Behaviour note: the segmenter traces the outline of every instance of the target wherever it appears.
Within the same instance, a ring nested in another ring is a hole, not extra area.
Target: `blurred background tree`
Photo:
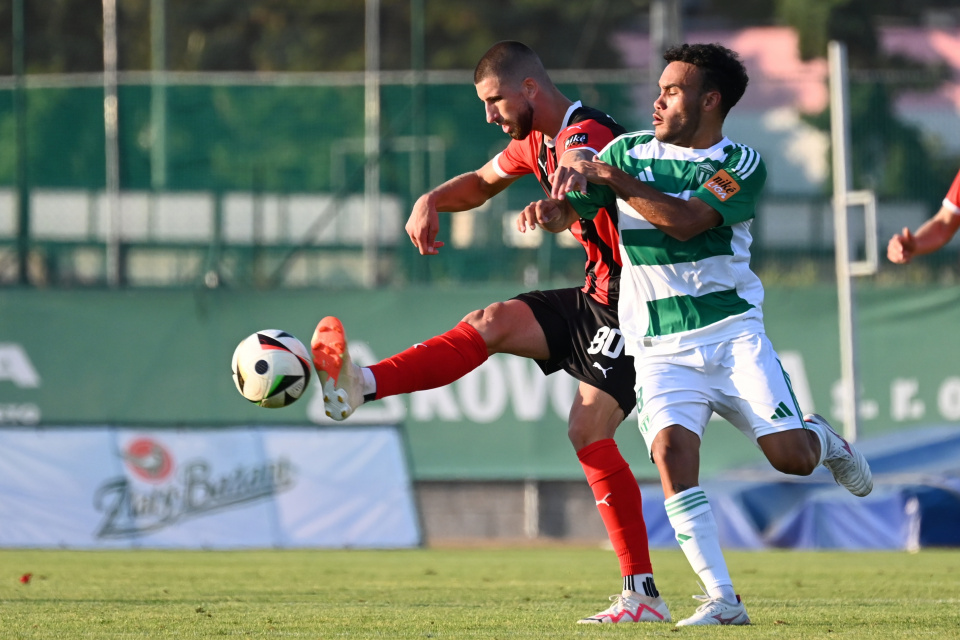
[[[171,71],[355,71],[364,68],[364,0],[166,0],[167,58]],[[617,68],[623,65],[608,36],[617,32],[647,28],[650,0],[592,0],[580,3],[562,3],[551,0],[491,0],[483,4],[465,0],[424,0],[426,68],[435,69],[468,69],[491,43],[505,39],[522,40],[538,51],[549,68]],[[885,62],[878,53],[876,29],[881,21],[917,25],[935,9],[956,9],[956,0],[800,0],[683,0],[683,17],[686,28],[731,28],[755,25],[788,24],[799,31],[801,58],[823,57],[829,39],[841,39],[848,43],[852,68],[874,68]],[[51,0],[39,3],[24,1],[28,72],[96,72],[102,68],[102,3],[79,0]],[[150,0],[118,0],[119,65],[122,70],[150,69]],[[410,67],[411,2],[400,0],[381,0],[382,61],[384,69],[405,69]],[[0,3],[0,76],[11,73],[11,2]]]
[[[894,106],[897,95],[905,91],[933,90],[951,73],[946,64],[928,64],[899,55],[886,54],[879,46],[879,28],[885,24],[920,24],[937,8],[956,8],[956,3],[939,0],[918,0],[908,3],[897,0],[777,0],[776,9],[778,18],[798,31],[800,55],[803,60],[826,57],[828,41],[835,40],[845,42],[850,70],[850,112],[852,145],[851,160],[854,187],[874,189],[878,196],[925,200],[931,211],[939,208],[939,200],[945,192],[956,172],[956,164],[933,156],[928,148],[933,143],[924,140],[920,131],[897,117]],[[830,122],[829,109],[806,120],[824,131],[829,131]]]

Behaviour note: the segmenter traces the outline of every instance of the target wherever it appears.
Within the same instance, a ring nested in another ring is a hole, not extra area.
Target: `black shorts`
[[[627,416],[636,406],[634,387],[635,375],[633,358],[624,353],[625,341],[620,331],[616,303],[610,306],[599,303],[579,288],[527,292],[514,297],[529,306],[544,332],[551,356],[548,360],[535,360],[546,376],[562,369],[579,380],[606,392],[616,399]]]

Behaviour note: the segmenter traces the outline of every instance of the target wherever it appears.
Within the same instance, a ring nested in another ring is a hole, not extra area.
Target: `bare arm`
[[[438,211],[449,212],[470,210],[483,204],[515,181],[517,177],[503,178],[494,170],[492,160],[478,170],[457,176],[438,186],[422,196],[416,202],[405,226],[405,231],[422,255],[435,255],[444,244],[435,240],[439,230],[439,222]]]
[[[560,183],[566,184],[569,180],[572,172],[569,168],[573,163],[583,160],[590,160],[593,156],[592,150],[578,148],[569,150],[561,154],[556,171],[550,177],[553,186],[550,198],[534,202],[527,206],[519,215],[517,221],[517,228],[521,233],[536,229],[538,225],[544,230],[553,233],[560,233],[568,229],[581,217],[566,200],[564,196],[567,192]]]
[[[699,198],[682,199],[664,194],[645,184],[623,171],[594,158],[593,160],[576,160],[566,170],[562,185],[555,186],[568,192],[576,190],[586,191],[586,182],[608,185],[618,197],[625,201],[648,221],[666,234],[680,241],[686,241],[701,233],[722,224],[723,220],[719,213]]]
[[[942,207],[939,211],[922,225],[915,234],[905,227],[900,234],[895,234],[888,243],[887,252],[888,259],[892,262],[898,264],[908,264],[914,256],[928,254],[940,249],[951,240],[960,227],[960,216],[946,207]]]

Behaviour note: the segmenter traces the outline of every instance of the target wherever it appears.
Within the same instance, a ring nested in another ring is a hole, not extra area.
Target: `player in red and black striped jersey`
[[[478,367],[494,352],[533,358],[547,375],[563,369],[581,381],[569,417],[568,435],[587,476],[601,516],[619,560],[624,589],[609,609],[579,621],[586,623],[670,621],[670,613],[654,585],[639,487],[613,437],[616,429],[635,406],[633,361],[624,354],[616,308],[620,269],[616,212],[601,211],[593,220],[564,221],[562,229],[548,214],[539,214],[534,203],[518,217],[521,231],[540,225],[551,233],[570,229],[587,251],[585,287],[526,293],[468,314],[455,328],[367,368],[351,364],[341,321],[331,317],[321,319],[311,344],[328,415],[341,421],[365,401],[448,385]],[[484,102],[487,122],[498,125],[513,139],[505,150],[478,170],[457,176],[420,197],[404,229],[422,255],[436,255],[445,243],[437,240],[440,212],[465,211],[481,205],[524,175],[535,174],[549,196],[551,176],[559,164],[580,158],[589,160],[624,129],[609,116],[565,97],[551,81],[536,54],[522,43],[508,41],[495,44],[479,62],[473,76],[478,96]]]
[[[535,130],[521,140],[513,140],[506,149],[491,161],[492,167],[502,179],[509,180],[531,173],[535,175],[548,196],[552,187],[550,179],[558,165],[558,157],[575,150],[587,153],[591,158],[626,130],[608,115],[598,110],[583,106],[578,100],[569,107],[563,122],[563,129],[552,139]],[[602,210],[593,220],[579,219],[569,229],[584,248],[587,256],[585,292],[601,303],[610,305],[609,286],[611,278],[618,279],[621,269],[618,247],[617,211]]]

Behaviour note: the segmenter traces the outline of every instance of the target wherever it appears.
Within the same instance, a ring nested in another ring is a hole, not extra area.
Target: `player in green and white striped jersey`
[[[717,44],[676,46],[663,54],[668,63],[660,79],[660,94],[654,104],[653,130],[624,134],[605,147],[594,161],[579,161],[556,171],[552,198],[569,200],[573,210],[551,201],[532,206],[527,214],[537,220],[576,215],[588,218],[601,206],[618,211],[622,270],[619,313],[627,351],[635,357],[639,427],[661,476],[666,510],[682,549],[705,586],[704,604],[677,625],[749,624],[749,617],[733,586],[719,545],[716,522],[699,481],[699,448],[704,429],[714,411],[734,425],[758,445],[774,467],[784,473],[808,475],[825,463],[839,483],[858,496],[872,490],[871,473],[864,457],[836,434],[824,419],[813,414],[803,417],[776,353],[765,334],[762,316],[763,287],[749,266],[750,228],[766,177],[766,168],[756,150],[732,142],[721,133],[724,117],[745,92],[748,78],[737,54]]]
[[[572,196],[578,209],[585,206],[587,211],[604,204],[618,209],[624,275],[621,280],[621,328],[628,345],[639,345],[645,354],[672,352],[763,331],[762,317],[763,287],[749,267],[750,227],[766,176],[766,168],[757,151],[724,138],[705,149],[693,149],[660,142],[651,130],[621,135],[605,148],[600,156],[640,182],[672,198],[687,201],[692,197],[710,205],[723,222],[684,241],[669,236],[623,200],[617,200],[612,190],[592,189],[592,196]]]

